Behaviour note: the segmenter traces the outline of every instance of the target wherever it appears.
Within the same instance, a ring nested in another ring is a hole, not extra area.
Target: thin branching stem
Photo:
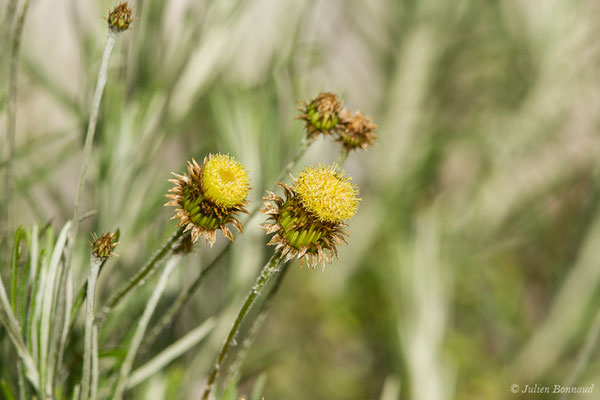
[[[87,281],[87,299],[84,344],[83,371],[81,386],[80,398],[87,400],[90,388],[90,376],[91,360],[93,356],[93,349],[98,347],[93,344],[94,314],[95,291],[98,274],[103,261],[101,258],[91,255],[90,268]]]
[[[208,400],[210,396],[223,365],[223,363],[232,345],[234,345],[235,338],[251,307],[267,283],[275,273],[279,271],[279,265],[281,261],[281,254],[276,252],[263,268],[256,280],[252,288],[248,294],[240,310],[218,355],[214,366],[209,375],[202,398],[204,400]]]
[[[181,255],[176,254],[171,256],[167,262],[156,286],[148,302],[131,341],[124,361],[120,370],[113,399],[117,400],[121,399],[127,386],[127,382],[132,369],[137,352],[141,344],[148,325],[160,298],[166,287],[169,278],[181,258]]]

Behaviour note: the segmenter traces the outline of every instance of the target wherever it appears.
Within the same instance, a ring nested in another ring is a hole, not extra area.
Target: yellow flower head
[[[349,178],[344,178],[343,173],[337,173],[335,166],[320,165],[318,168],[306,168],[297,179],[295,183],[295,189],[303,206],[321,220],[329,222],[340,222],[352,218],[358,206],[359,201],[357,188],[352,185]]]
[[[215,243],[217,230],[221,231],[227,238],[233,241],[234,237],[226,225],[230,223],[239,231],[243,230],[243,224],[235,217],[239,212],[248,213],[245,208],[247,204],[246,197],[250,188],[247,170],[234,158],[227,155],[218,154],[206,156],[201,165],[193,159],[188,164],[187,170],[188,174],[174,174],[176,179],[169,180],[175,185],[166,196],[171,200],[164,205],[176,207],[174,218],[179,219],[179,226],[185,226],[186,231],[191,231],[191,240],[195,243],[200,237],[204,237],[211,246]]]
[[[228,208],[242,203],[246,198],[250,189],[248,173],[246,169],[235,158],[228,155],[219,154],[210,156],[203,166],[203,173],[201,177],[201,183],[204,194],[210,201],[220,206]]]
[[[279,182],[278,184],[284,191],[285,199],[270,192],[266,193],[263,213],[269,216],[263,226],[268,234],[274,234],[268,244],[275,246],[276,251],[280,251],[286,262],[294,258],[299,259],[301,265],[305,262],[313,268],[319,263],[332,262],[334,256],[337,257],[337,246],[346,241],[345,236],[349,234],[343,221],[352,217],[358,206],[358,191],[342,173],[337,173],[334,166],[321,165],[316,168],[306,168],[295,181],[294,188]]]

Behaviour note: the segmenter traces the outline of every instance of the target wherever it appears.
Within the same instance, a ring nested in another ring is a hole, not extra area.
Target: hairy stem
[[[81,165],[79,173],[73,219],[73,227],[70,238],[70,244],[71,250],[68,254],[67,268],[70,268],[71,261],[73,254],[80,221],[81,207],[81,198],[85,183],[87,169],[91,156],[93,143],[98,117],[99,111],[104,89],[107,81],[108,69],[109,62],[117,38],[117,34],[109,29],[98,75],[91,108],[85,140],[81,161]]]
[[[202,398],[204,400],[208,400],[209,398],[229,350],[234,343],[235,336],[236,336],[242,323],[245,319],[251,307],[256,299],[261,293],[263,289],[272,276],[279,270],[279,266],[281,259],[281,254],[277,251],[263,268],[255,283],[246,298],[240,310],[218,355],[214,366],[208,378]]]
[[[240,348],[236,355],[235,359],[232,363],[228,374],[229,380],[235,377],[242,365],[246,355],[250,347],[259,333],[262,326],[266,319],[270,305],[280,287],[284,277],[289,269],[289,263],[285,263],[281,268],[281,270],[277,275],[270,291],[266,295],[265,300],[260,304],[259,311],[248,331],[247,337],[243,340]]]
[[[80,397],[82,399],[87,400],[88,398],[90,383],[90,371],[93,349],[97,347],[93,344],[94,314],[95,291],[98,274],[103,260],[92,254],[90,262],[90,269],[87,282],[87,299],[84,344],[83,371],[82,377]]]
[[[181,257],[180,255],[172,255],[169,259],[153,293],[147,304],[143,314],[139,322],[128,349],[126,357],[121,367],[113,399],[120,400],[122,397],[127,385],[127,381],[131,372],[135,358],[153,313],[163,292],[166,287],[169,277],[174,270]]]

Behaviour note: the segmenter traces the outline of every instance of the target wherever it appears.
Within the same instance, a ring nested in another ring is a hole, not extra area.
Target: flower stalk
[[[100,106],[104,90],[107,80],[109,62],[115,45],[118,34],[114,31],[109,29],[105,46],[102,57],[97,79],[96,87],[94,92],[90,114],[82,156],[78,180],[73,220],[73,227],[70,239],[71,252],[69,256],[71,259],[79,225],[81,213],[81,198],[85,184],[87,170],[91,157],[93,141],[97,123]],[[70,258],[68,264],[70,267]]]
[[[244,322],[251,307],[264,288],[267,283],[279,270],[279,266],[282,260],[280,252],[276,251],[264,267],[255,282],[252,288],[248,294],[240,310],[218,355],[214,366],[209,375],[202,398],[204,400],[208,400],[222,368],[225,359],[232,345],[242,323]]]
[[[80,399],[87,400],[88,398],[90,387],[90,370],[93,351],[97,346],[93,342],[95,290],[98,274],[103,261],[104,260],[92,254],[90,262],[90,269],[87,282],[87,299],[84,344],[83,370],[81,386]],[[93,400],[95,397],[91,396]]]

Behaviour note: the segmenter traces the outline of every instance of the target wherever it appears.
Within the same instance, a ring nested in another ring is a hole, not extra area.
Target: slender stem
[[[90,383],[90,372],[91,362],[94,346],[93,340],[94,318],[95,288],[100,267],[103,261],[102,259],[92,255],[90,262],[90,270],[88,275],[87,294],[86,320],[85,325],[84,348],[83,366],[83,370],[81,386],[80,398],[84,400],[88,399]]]
[[[169,277],[174,270],[182,256],[176,254],[170,257],[152,295],[147,304],[143,314],[139,322],[128,349],[126,357],[121,367],[113,399],[120,400],[126,389],[127,383],[136,355],[153,313],[163,292],[166,287]]]
[[[71,261],[74,251],[77,234],[80,221],[81,207],[81,198],[83,191],[86,177],[87,169],[91,156],[94,136],[96,128],[100,106],[104,90],[107,80],[109,62],[118,34],[109,29],[100,67],[97,78],[96,86],[93,97],[91,110],[86,134],[78,180],[73,220],[73,228],[70,237],[70,245],[72,251],[68,252],[67,268],[70,268]]]
[[[241,346],[236,356],[229,369],[228,380],[232,378],[236,375],[240,368],[250,347],[254,341],[266,319],[270,305],[280,287],[284,277],[289,269],[289,263],[285,263],[281,268],[281,270],[277,275],[270,291],[266,295],[265,299],[261,305],[260,303],[259,311],[248,331],[247,337],[243,341]]]
[[[91,398],[96,400],[97,396],[97,392],[99,376],[99,371],[98,348],[98,328],[95,324],[92,329],[93,329],[92,334],[92,366],[91,389]]]
[[[276,252],[270,259],[268,263],[264,266],[254,285],[248,294],[235,320],[223,345],[218,355],[214,366],[208,378],[202,398],[204,400],[208,400],[213,389],[225,359],[231,346],[234,345],[234,340],[242,323],[245,319],[251,306],[262,291],[266,284],[275,273],[280,270],[278,269],[281,259],[280,253]]]
[[[343,148],[340,153],[337,161],[337,165],[342,166],[344,165],[349,154],[349,150],[345,148]]]
[[[17,103],[19,61],[22,33],[27,12],[29,5],[29,0],[25,0],[21,12],[18,16],[12,39],[10,50],[10,60],[8,76],[9,83],[7,111],[7,137],[8,149],[6,169],[5,194],[6,198],[4,208],[5,212],[3,216],[4,222],[3,226],[8,233],[12,224],[12,194],[14,183],[13,168],[16,143],[15,137],[16,133]],[[14,13],[16,2],[11,2],[9,5],[9,16]],[[7,21],[7,30],[9,30],[11,21]]]
[[[161,260],[171,253],[177,241],[180,239],[184,232],[184,228],[179,228],[139,271],[109,300],[108,304],[96,318],[96,323],[100,324],[126,296],[135,288],[143,284],[144,280],[153,274],[156,270]]]

